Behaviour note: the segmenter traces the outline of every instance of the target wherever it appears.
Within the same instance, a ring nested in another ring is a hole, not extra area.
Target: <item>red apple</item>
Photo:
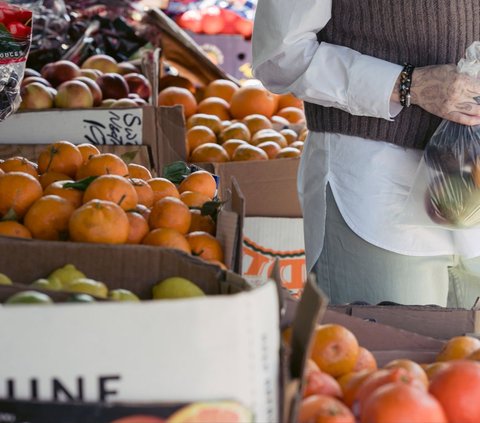
[[[124,76],[129,88],[130,93],[135,93],[145,100],[148,100],[151,94],[151,85],[147,78],[143,75],[139,73],[132,73],[124,75]]]
[[[52,108],[54,103],[54,96],[50,90],[50,88],[39,82],[33,82],[26,85],[21,88],[21,96],[22,100],[20,105],[20,109],[45,109]]]
[[[115,73],[106,73],[99,77],[96,81],[102,91],[103,97],[105,99],[111,98],[116,99],[124,98],[128,96],[129,90],[128,84],[123,76],[119,74]]]
[[[56,97],[55,95],[55,106],[61,108],[89,108],[93,107],[93,97],[89,87],[84,82],[76,80],[73,80],[62,83],[58,88]]]
[[[102,92],[98,84],[93,80],[85,76],[81,76],[74,79],[85,83],[89,88],[92,94],[93,98],[93,106],[98,106],[102,103],[103,97]]]
[[[70,61],[66,60],[62,60],[47,64],[42,68],[41,73],[42,77],[43,77],[50,82],[52,86],[56,88],[58,86],[63,82],[71,80],[80,75],[80,70],[78,66],[74,63]]]
[[[108,55],[104,54],[98,54],[90,57],[85,60],[81,66],[81,68],[86,69],[98,69],[104,73],[117,72],[118,70],[118,66],[116,60],[112,57]]]
[[[28,83],[36,82],[41,83],[41,84],[46,86],[51,87],[51,84],[44,78],[40,76],[30,76],[25,78],[24,78],[21,83],[21,86],[24,86],[30,84]]]
[[[137,73],[140,71],[139,70],[133,63],[127,62],[121,62],[119,63],[118,64],[118,68],[117,73],[124,75],[131,73]]]

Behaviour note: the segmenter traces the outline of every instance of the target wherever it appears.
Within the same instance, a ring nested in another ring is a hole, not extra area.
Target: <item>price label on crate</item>
[[[106,109],[69,110],[53,110],[17,113],[0,123],[0,143],[21,144],[37,144],[50,143],[57,140],[62,139],[78,144],[87,142],[97,145],[141,145],[143,141],[143,134],[144,118],[142,108]]]

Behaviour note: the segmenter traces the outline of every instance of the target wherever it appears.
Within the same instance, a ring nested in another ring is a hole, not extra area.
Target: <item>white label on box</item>
[[[62,139],[77,144],[88,142],[97,145],[142,145],[142,137],[143,115],[142,108],[107,109],[99,108],[93,109],[59,110],[15,113],[0,124],[0,143],[23,144],[36,144],[49,143]]]
[[[301,294],[306,276],[306,269],[304,245],[303,218],[278,218],[252,217],[244,219],[243,259],[242,274],[258,284],[268,279],[275,260],[278,259],[280,268],[280,275],[283,286],[288,289],[292,294],[297,296]]]
[[[9,306],[0,307],[0,337],[2,344],[0,351],[0,398],[54,400],[58,401],[157,402],[186,402],[230,399],[240,402],[252,411],[257,422],[278,422],[279,398],[279,326],[277,292],[273,282],[252,291],[226,296],[213,296],[197,299],[132,303],[72,304]]]

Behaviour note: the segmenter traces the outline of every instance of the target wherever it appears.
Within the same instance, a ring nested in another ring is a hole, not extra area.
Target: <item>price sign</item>
[[[142,108],[106,109],[96,108],[98,109],[72,110],[53,110],[17,113],[0,123],[0,143],[23,144],[46,144],[62,139],[77,144],[88,142],[97,145],[143,145],[143,134],[144,118]]]

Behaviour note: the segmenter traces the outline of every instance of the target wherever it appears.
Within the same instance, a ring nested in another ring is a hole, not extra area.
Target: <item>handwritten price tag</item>
[[[84,136],[86,141],[96,145],[138,145],[142,143],[142,116],[137,109],[125,111],[115,110],[109,110],[107,115],[100,119],[83,119],[85,131]]]
[[[49,110],[38,112],[15,113],[0,124],[0,143],[25,144],[37,144],[50,143],[54,140],[64,139],[76,144],[88,142],[97,145],[143,145],[143,129],[145,117],[141,108],[115,109],[97,109],[73,110]]]

